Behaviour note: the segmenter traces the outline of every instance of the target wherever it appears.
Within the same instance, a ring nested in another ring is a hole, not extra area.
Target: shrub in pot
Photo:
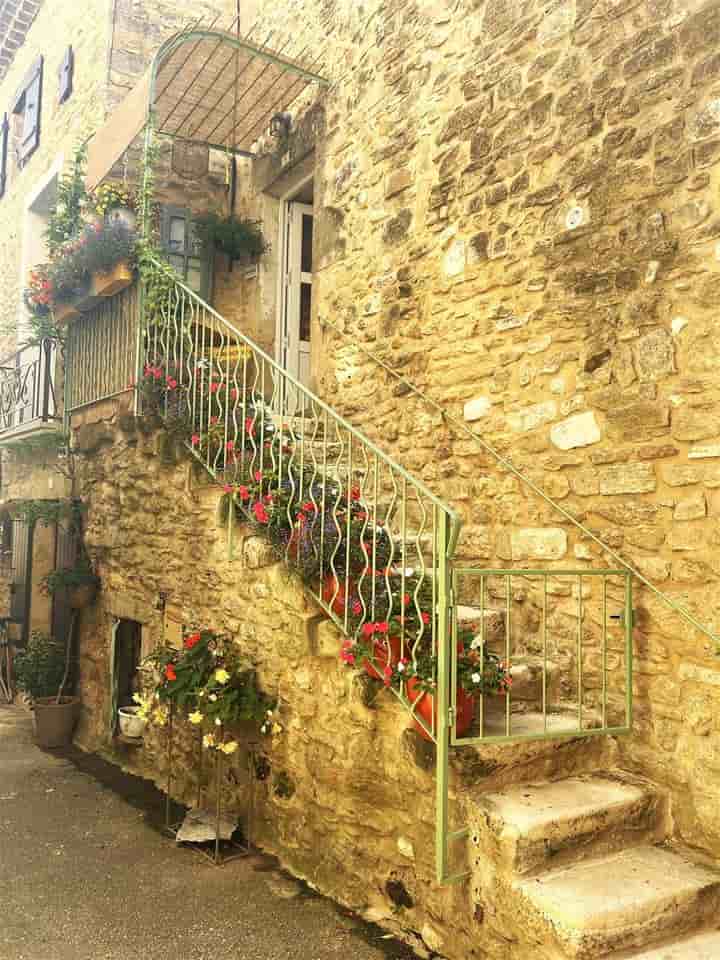
[[[45,634],[33,632],[26,648],[17,653],[14,660],[14,667],[18,685],[32,699],[35,722],[36,737],[39,744],[45,747],[55,747],[67,745],[71,741],[78,714],[79,698],[61,696],[67,674],[67,651],[64,646]]]

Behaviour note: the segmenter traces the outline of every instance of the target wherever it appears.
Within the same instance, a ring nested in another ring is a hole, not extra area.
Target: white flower
[[[215,746],[215,738],[213,734],[209,733],[203,737],[203,747],[208,748]]]
[[[403,662],[399,662],[396,666],[397,671],[401,673],[405,671],[406,670],[406,666]]]
[[[220,684],[226,684],[230,678],[230,674],[224,668],[220,668],[215,671],[214,677],[216,681]]]
[[[133,702],[139,705],[143,705],[144,702],[142,696],[138,693],[134,693],[132,697]]]
[[[221,718],[217,717],[215,719],[215,725],[217,726],[221,726],[222,724]]]
[[[204,717],[202,713],[196,710],[188,716],[189,721],[193,724],[197,725],[201,723]]]
[[[472,640],[470,645],[471,649],[479,649],[482,645],[482,641],[481,637],[477,636]]]
[[[480,683],[482,679],[481,674],[476,672],[471,675],[472,682],[475,684],[479,684]]]
[[[218,699],[216,694],[212,693],[209,697],[210,701],[214,702],[218,701],[216,700]]]
[[[260,732],[265,735],[268,731],[268,724],[264,724],[260,727]]]
[[[238,749],[238,745],[237,741],[229,741],[219,746],[219,749],[227,755],[231,755]]]
[[[273,710],[268,709],[266,712],[267,717],[271,718],[273,715]]]
[[[200,690],[198,694],[199,697],[204,697],[205,695],[205,690]]]

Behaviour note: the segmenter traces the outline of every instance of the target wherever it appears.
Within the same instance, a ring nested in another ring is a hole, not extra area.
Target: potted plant
[[[31,696],[37,741],[41,746],[48,747],[64,746],[71,742],[79,711],[79,698],[70,696],[61,696],[67,680],[69,662],[68,649],[45,634],[33,630],[26,648],[17,653],[14,660],[14,666],[18,687]]]
[[[500,658],[486,649],[481,657],[480,642],[471,629],[462,630],[458,640],[456,706],[456,733],[462,737],[472,726],[476,696],[491,693],[506,694],[509,690],[513,680]],[[415,720],[415,727],[424,739],[433,740],[428,731],[436,729],[437,711],[435,696],[437,688],[437,655],[425,651],[416,657],[414,662],[407,670],[408,680],[406,690],[408,699],[415,707],[415,713],[424,721],[424,725]]]
[[[233,215],[224,217],[213,211],[195,217],[195,221],[198,233],[206,248],[224,253],[228,258],[231,265],[235,261],[254,261],[267,251],[269,245],[264,238],[261,221],[244,218]]]
[[[112,181],[106,181],[96,188],[91,198],[92,207],[97,215],[109,225],[118,224],[133,232],[136,228],[136,218],[134,198],[125,185]]]
[[[81,236],[79,258],[84,270],[92,279],[92,293],[94,297],[109,297],[118,293],[132,282],[136,239],[135,232],[120,220],[114,220],[92,227],[86,227]]]
[[[100,579],[94,572],[89,562],[85,559],[79,561],[75,566],[56,569],[45,576],[41,582],[41,588],[49,594],[54,594],[60,591],[67,591],[68,605],[74,610],[80,610],[90,605],[94,602],[100,583]]]

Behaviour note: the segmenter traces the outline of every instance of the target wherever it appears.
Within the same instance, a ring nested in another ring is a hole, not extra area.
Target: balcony
[[[56,392],[56,379],[58,360],[58,348],[55,341],[47,339],[40,343],[24,347],[0,366],[0,443],[23,439],[32,434],[55,429],[60,418]]]

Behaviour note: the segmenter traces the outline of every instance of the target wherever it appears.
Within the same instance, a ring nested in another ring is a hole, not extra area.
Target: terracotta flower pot
[[[97,593],[97,586],[93,583],[85,583],[68,589],[67,597],[70,608],[76,610],[82,609],[91,605],[95,600]]]
[[[373,647],[374,663],[366,659],[363,663],[366,673],[374,679],[384,680],[383,670],[388,666],[394,667],[401,660],[401,638],[383,635],[379,638],[375,639]]]
[[[80,700],[76,697],[62,697],[60,704],[56,703],[56,698],[37,698],[33,704],[34,719],[36,738],[39,745],[47,748],[66,746],[71,743],[75,727],[79,716]]]
[[[435,729],[436,719],[436,712],[435,697],[421,690],[419,683],[416,678],[412,678],[408,681],[406,689],[408,698],[412,704],[417,704],[415,712],[426,724],[429,729]],[[459,687],[457,693],[457,719],[456,728],[457,734],[461,736],[469,730],[472,724],[475,704],[474,698]],[[429,741],[433,739],[416,719],[413,724],[423,738]]]
[[[340,580],[333,574],[329,574],[324,577],[322,585],[322,597],[325,603],[331,606],[332,611],[339,616],[343,616],[345,612],[346,598],[346,584],[344,580]],[[347,583],[348,590],[351,595],[356,589],[355,582],[350,578]],[[337,596],[333,599],[337,589]]]
[[[108,272],[93,274],[92,283],[92,292],[94,296],[107,298],[116,294],[130,285],[133,280],[133,272],[129,265],[126,261],[121,261]]]

